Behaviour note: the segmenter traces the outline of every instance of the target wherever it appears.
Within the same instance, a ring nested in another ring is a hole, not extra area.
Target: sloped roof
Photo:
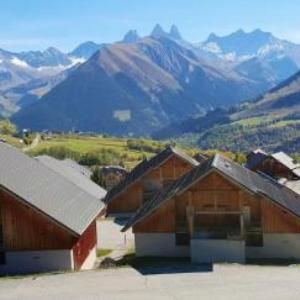
[[[40,162],[64,177],[88,193],[95,197],[99,199],[103,199],[106,195],[106,190],[101,187],[90,179],[81,171],[85,171],[74,164],[78,164],[70,160],[66,162],[67,161],[62,161],[46,155],[42,155],[35,158]]]
[[[295,163],[294,159],[285,153],[283,152],[279,152],[271,154],[268,154],[260,149],[259,149],[252,151],[248,156],[248,160],[245,166],[247,168],[252,170],[256,167],[266,159],[268,158],[272,158],[287,168],[298,177],[300,177],[300,164]]]
[[[194,184],[201,178],[214,170],[255,194],[260,194],[268,198],[300,218],[300,196],[285,187],[254,172],[220,155],[215,155],[215,156],[192,170],[159,192],[150,200],[143,205],[129,221],[121,231],[124,231],[151,214],[159,207],[174,196],[182,193],[187,189]]]
[[[287,180],[281,181],[280,179],[279,183],[283,185],[294,192],[300,195],[300,180]]]
[[[104,204],[97,198],[88,193],[64,177],[38,161],[29,157],[17,149],[5,143],[0,143],[0,187],[16,195],[19,199],[54,221],[77,235],[81,235],[103,208]]]
[[[193,166],[198,166],[199,164],[198,162],[185,153],[174,147],[168,146],[163,150],[149,160],[144,160],[133,169],[121,182],[108,192],[106,197],[104,201],[107,204],[115,198],[115,197],[126,189],[140,178],[146,174],[151,170],[161,165],[161,164],[172,156],[175,155],[179,157],[189,163]]]
[[[73,160],[71,159],[64,159],[62,162],[66,165],[70,167],[89,178],[91,177],[92,173],[89,169],[79,164]]]
[[[295,164],[294,159],[286,154],[287,153],[282,152],[278,152],[271,155],[271,156],[278,161],[284,165],[288,168],[292,170],[300,166],[298,165],[300,164]]]

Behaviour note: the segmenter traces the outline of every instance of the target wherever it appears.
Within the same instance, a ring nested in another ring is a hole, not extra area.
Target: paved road
[[[29,146],[24,147],[23,150],[25,152],[29,151],[35,148],[39,143],[41,138],[40,134],[36,134],[36,135],[32,142]]]
[[[119,249],[130,248],[134,243],[134,237],[130,229],[125,234],[120,231],[125,224],[127,220],[118,220],[114,221],[111,219],[102,219],[97,221],[98,247],[99,248],[115,249]]]
[[[35,278],[30,277],[23,279],[0,279],[0,299],[97,299],[128,299],[132,300],[139,299],[151,300],[170,299],[244,299],[281,299],[300,299],[300,267],[270,267],[230,265],[216,265],[213,272],[180,273],[174,274],[141,275],[137,270],[130,268],[100,271],[100,270],[84,272],[44,276]]]

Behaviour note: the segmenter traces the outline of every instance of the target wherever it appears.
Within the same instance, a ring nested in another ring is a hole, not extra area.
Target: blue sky
[[[33,49],[44,49],[50,46],[54,46],[64,51],[68,51],[84,41],[91,40],[98,42],[109,42],[120,40],[126,31],[130,29],[137,29],[142,36],[148,34],[157,22],[167,29],[174,23],[178,26],[184,37],[188,40],[195,42],[203,41],[212,32],[223,35],[241,28],[248,31],[258,28],[272,32],[277,36],[300,43],[300,0],[166,0],[1,0],[0,11],[0,48],[17,51]]]

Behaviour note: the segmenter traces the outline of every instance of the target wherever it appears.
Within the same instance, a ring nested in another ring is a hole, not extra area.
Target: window
[[[190,244],[190,234],[188,233],[176,233],[176,245],[179,246],[189,246]]]
[[[0,251],[0,265],[2,265],[6,264],[6,255],[4,251]]]
[[[251,232],[250,234],[249,231],[246,235],[246,246],[259,247],[263,247],[263,234],[261,233]]]
[[[144,202],[145,202],[152,198],[162,187],[160,181],[154,180],[148,180],[143,183],[143,198]]]
[[[3,236],[3,229],[2,220],[1,205],[1,200],[0,203],[0,250],[3,249],[4,245]]]
[[[165,179],[163,182],[163,187],[166,187],[170,184],[174,182],[174,180],[172,179]]]

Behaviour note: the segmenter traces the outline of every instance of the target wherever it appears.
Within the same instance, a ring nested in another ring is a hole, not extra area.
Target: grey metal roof
[[[282,184],[296,193],[300,195],[300,180],[286,180],[286,181],[282,183]]]
[[[48,167],[34,159],[30,158],[19,150],[5,143],[0,143],[0,186],[14,194],[33,208],[47,216],[51,219],[72,232],[77,235],[81,235],[103,208],[104,204],[100,200],[93,196]]]
[[[154,212],[159,207],[174,196],[182,193],[204,176],[214,170],[225,176],[234,182],[255,194],[260,194],[267,198],[268,198],[300,218],[300,196],[276,182],[258,174],[220,155],[217,155],[195,168],[159,192],[150,200],[143,205],[129,221],[122,230],[125,231],[133,225]]]
[[[285,153],[283,152],[279,152],[272,154],[268,154],[260,149],[256,149],[258,150],[253,151],[249,154],[249,158],[245,166],[247,168],[252,170],[256,167],[266,159],[268,158],[272,158],[283,165],[296,175],[296,177],[300,177],[300,164],[295,163],[294,159]]]
[[[271,157],[272,157],[279,162],[285,166],[293,172],[294,174],[295,175],[300,178],[300,164],[296,163],[295,163],[294,159],[285,153],[283,152],[278,152],[271,155]]]
[[[61,161],[66,165],[70,167],[89,178],[91,177],[92,173],[89,169],[79,164],[73,160],[69,159],[66,159]]]
[[[104,201],[107,204],[112,201],[115,197],[125,190],[132,184],[140,178],[145,175],[151,170],[161,165],[161,164],[175,154],[178,158],[179,157],[189,163],[193,166],[198,166],[199,164],[198,162],[185,153],[174,147],[168,146],[163,150],[149,160],[144,160],[139,164],[117,185],[108,192],[106,197]]]
[[[294,168],[299,168],[300,165],[295,163],[293,158],[286,154],[287,153],[282,152],[278,152],[271,155],[271,156],[278,161],[284,165],[291,170],[296,169]]]
[[[99,199],[103,199],[106,195],[106,190],[99,186],[86,176],[78,166],[74,167],[75,162],[73,162],[70,160],[66,162],[66,161],[59,160],[52,157],[46,155],[42,155],[42,156],[35,157],[38,161],[50,168],[70,181],[88,193],[95,197]]]

